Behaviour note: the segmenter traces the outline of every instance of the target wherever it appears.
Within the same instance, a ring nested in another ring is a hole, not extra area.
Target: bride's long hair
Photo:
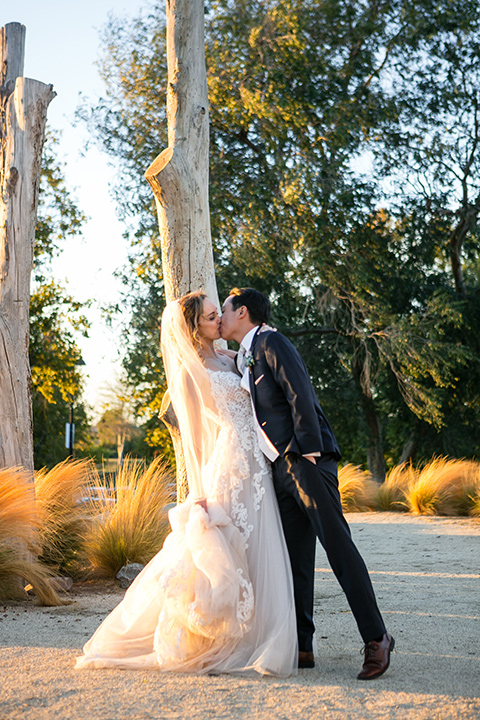
[[[196,498],[205,497],[205,490],[202,478],[203,470],[213,451],[220,422],[212,396],[208,374],[197,351],[198,335],[198,325],[203,309],[203,302],[206,297],[200,290],[183,296],[178,300],[168,303],[162,315],[161,336],[161,349],[170,399],[178,421],[184,453],[190,493]]]
[[[194,347],[198,353],[199,345],[199,327],[200,319],[203,313],[203,301],[207,298],[206,294],[201,291],[193,291],[179,298],[178,301],[181,307],[187,327],[190,333]]]

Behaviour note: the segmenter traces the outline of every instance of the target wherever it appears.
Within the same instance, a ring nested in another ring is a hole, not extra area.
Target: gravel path
[[[0,719],[64,720],[225,719],[334,720],[386,719],[391,720],[467,720],[480,718],[480,520],[418,517],[391,513],[347,514],[355,540],[367,562],[386,624],[398,643],[389,670],[380,680],[362,684],[355,678],[361,666],[361,642],[341,589],[330,571],[322,549],[318,548],[316,589],[317,665],[314,670],[303,670],[295,677],[283,680],[259,677],[171,675],[152,671],[92,670],[74,671],[74,658],[102,619],[119,601],[123,594],[115,585],[75,587],[72,605],[56,608],[39,608],[29,602],[0,604]]]

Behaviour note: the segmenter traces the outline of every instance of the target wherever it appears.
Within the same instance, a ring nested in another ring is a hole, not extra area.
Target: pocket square
[[[255,380],[254,384],[257,385],[258,385],[259,382],[264,378],[264,374],[263,374]]]

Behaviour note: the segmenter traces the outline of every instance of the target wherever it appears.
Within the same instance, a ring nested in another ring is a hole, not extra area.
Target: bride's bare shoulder
[[[236,357],[237,353],[236,351],[231,350],[227,348],[219,348],[221,349],[217,349],[217,354],[222,355],[224,355],[233,359]]]
[[[236,368],[234,360],[232,357],[217,353],[215,358],[204,358],[204,366],[209,370],[215,372],[231,372],[236,373]]]

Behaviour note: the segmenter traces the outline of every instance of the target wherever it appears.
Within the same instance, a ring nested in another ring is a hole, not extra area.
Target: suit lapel
[[[261,326],[259,326],[256,331],[252,339],[251,345],[250,348],[250,353],[253,355],[254,348],[256,343]]]
[[[248,368],[249,376],[250,393],[253,400],[255,406],[256,394],[256,388],[254,375],[253,368]],[[250,348],[250,352],[253,358],[255,346],[261,326],[259,326],[253,337],[252,342]]]

